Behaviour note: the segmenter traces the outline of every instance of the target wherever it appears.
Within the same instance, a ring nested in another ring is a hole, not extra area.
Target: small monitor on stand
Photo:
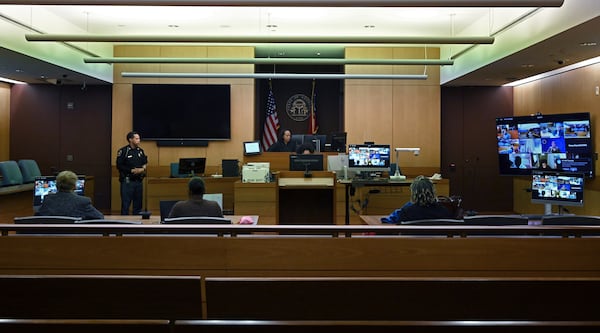
[[[289,158],[289,171],[305,171],[304,177],[312,177],[311,171],[323,171],[323,154],[303,154],[297,155],[291,154]]]
[[[179,166],[178,173],[181,175],[186,175],[190,177],[197,176],[201,176],[205,173],[206,158],[179,158]]]
[[[390,145],[360,144],[348,144],[348,170],[361,173],[364,177],[362,178],[371,178],[373,173],[378,173],[389,172],[390,166]]]
[[[574,173],[550,171],[534,171],[532,176],[531,191],[531,203],[537,203],[544,204],[544,215],[553,215],[552,210],[552,205],[558,205],[558,215],[562,214],[564,209],[561,206],[583,206],[584,184],[585,175],[582,173]]]

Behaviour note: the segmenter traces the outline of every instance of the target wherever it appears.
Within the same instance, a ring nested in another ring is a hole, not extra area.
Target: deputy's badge
[[[117,153],[117,157],[120,157],[122,154],[122,149],[119,149]]]
[[[286,112],[289,117],[295,121],[302,121],[306,120],[309,116],[311,105],[311,101],[309,97],[303,94],[295,94],[289,98],[286,104]]]

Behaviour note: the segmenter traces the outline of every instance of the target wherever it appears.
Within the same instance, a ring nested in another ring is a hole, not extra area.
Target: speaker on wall
[[[222,162],[222,173],[223,177],[239,177],[240,173],[239,172],[239,160],[235,159],[223,159]]]

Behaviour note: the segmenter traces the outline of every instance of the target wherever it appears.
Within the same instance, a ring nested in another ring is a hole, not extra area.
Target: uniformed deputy
[[[140,139],[139,133],[132,131],[126,135],[129,144],[119,149],[117,153],[116,165],[119,171],[119,175],[121,198],[121,215],[129,215],[129,207],[133,201],[133,215],[139,214],[142,209],[143,193],[143,179],[146,173],[147,161],[147,157],[142,148],[139,147]]]

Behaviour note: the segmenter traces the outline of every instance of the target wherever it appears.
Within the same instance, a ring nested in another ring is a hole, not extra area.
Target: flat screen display
[[[42,204],[45,196],[57,192],[56,177],[54,176],[40,176],[35,178],[34,185],[34,191],[33,203],[34,211],[37,212]],[[78,178],[74,192],[79,195],[84,195],[85,185],[85,175],[78,175]]]
[[[205,170],[206,158],[202,158],[179,158],[179,164],[178,171],[179,175],[196,176],[200,176],[204,174]]]
[[[243,143],[244,155],[256,155],[261,154],[261,145],[259,141],[249,141]]]
[[[307,172],[312,171],[324,171],[324,160],[322,154],[300,154],[298,155],[294,154],[290,154],[289,159],[289,171],[303,171]]]
[[[536,203],[575,206],[583,206],[584,184],[584,175],[577,173],[554,172],[538,171],[533,171],[532,178],[532,191],[531,202]]]
[[[390,165],[390,145],[360,144],[348,144],[348,167],[350,170],[362,172],[379,171],[389,171]]]
[[[230,119],[230,85],[200,85],[178,84],[134,84],[132,105],[133,115],[133,128],[140,133],[143,140],[227,140],[231,138]]]
[[[538,115],[530,116],[496,118],[497,146],[498,154],[500,175],[530,175],[533,170],[547,170],[582,173],[589,177],[594,177],[594,170],[591,126],[589,113],[573,113],[569,114]]]

